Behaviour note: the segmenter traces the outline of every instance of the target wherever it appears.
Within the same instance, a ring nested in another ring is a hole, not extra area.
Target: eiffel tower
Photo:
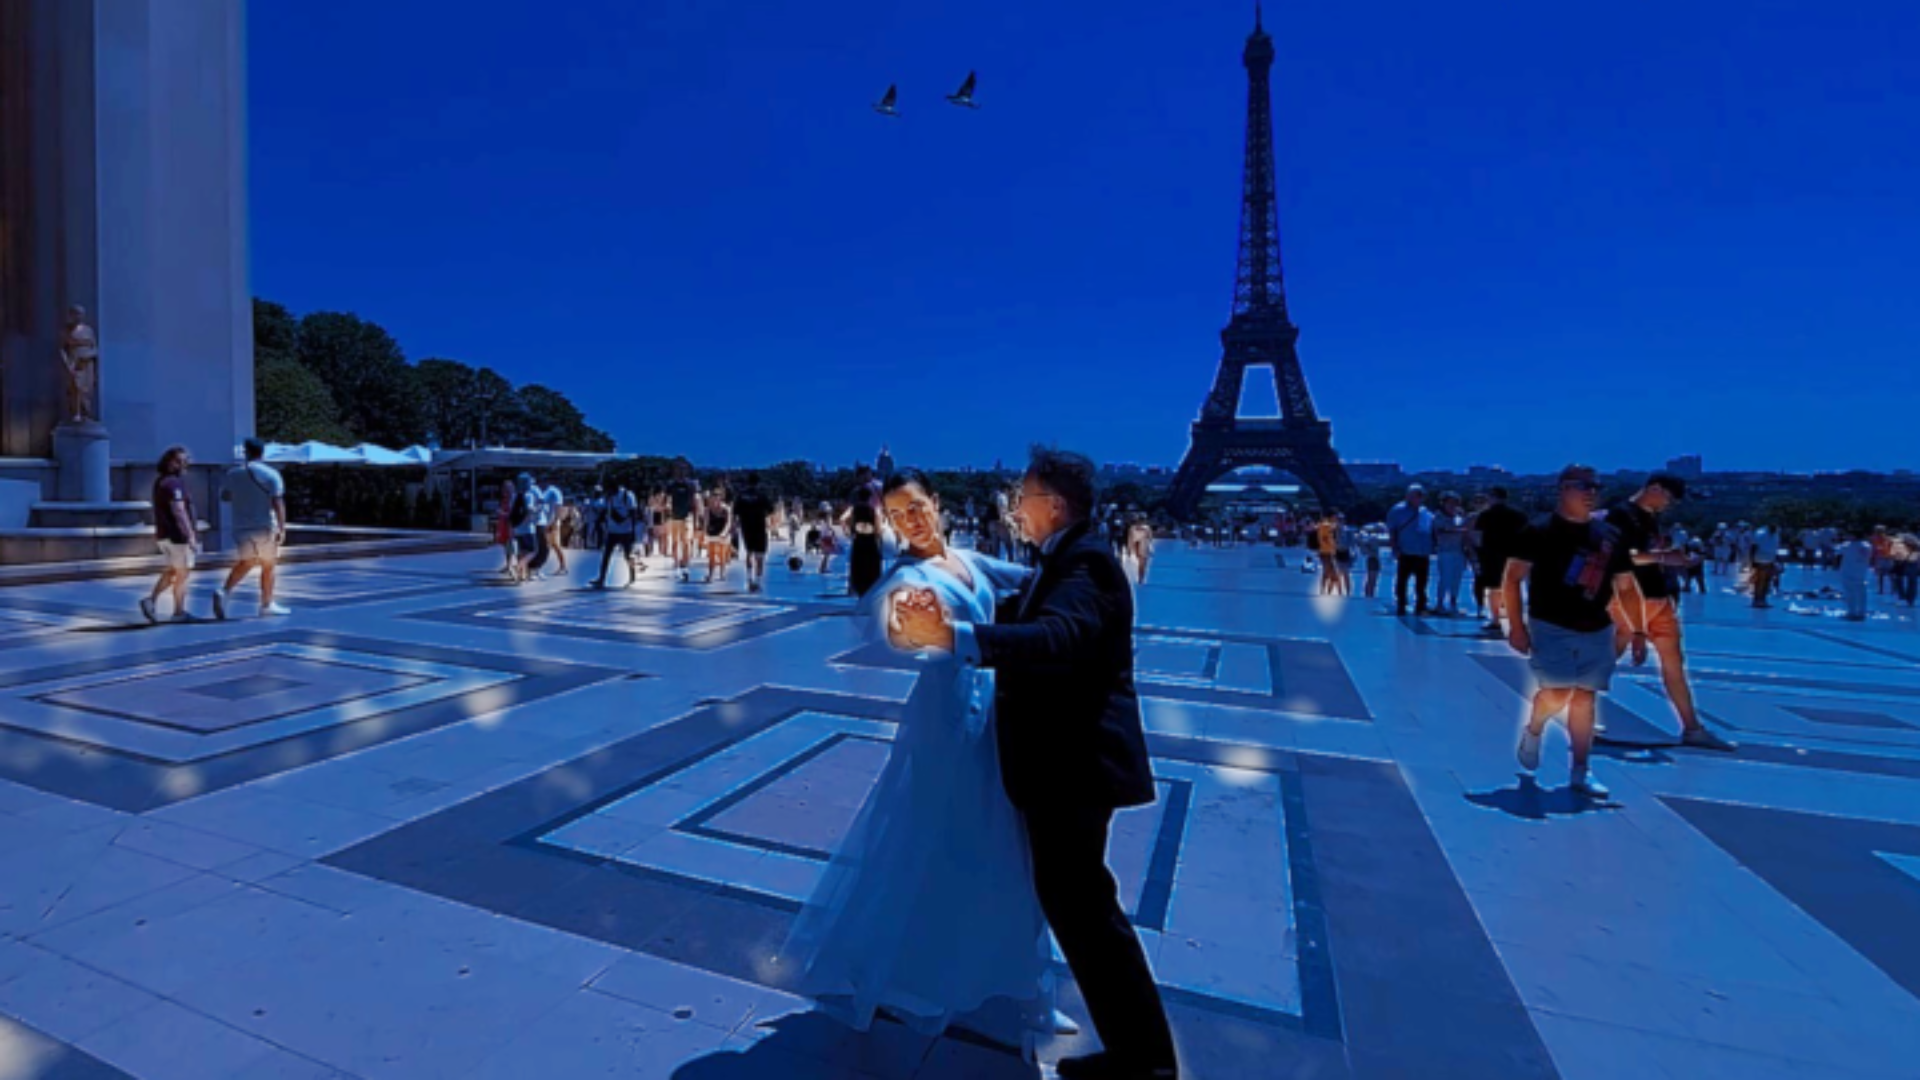
[[[1245,466],[1268,466],[1289,472],[1311,490],[1325,509],[1350,507],[1359,495],[1332,445],[1330,423],[1317,415],[1296,351],[1299,330],[1289,321],[1278,238],[1269,76],[1275,53],[1271,37],[1263,31],[1258,5],[1255,26],[1242,55],[1250,79],[1241,225],[1234,302],[1230,322],[1220,334],[1224,350],[1213,387],[1191,429],[1191,443],[1169,491],[1166,507],[1175,518],[1191,518],[1210,482]],[[1248,368],[1270,367],[1282,415],[1278,418],[1242,418],[1237,413]]]

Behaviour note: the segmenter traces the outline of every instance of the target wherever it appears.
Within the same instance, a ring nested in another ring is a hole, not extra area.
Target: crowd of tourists
[[[718,472],[697,479],[689,462],[676,460],[668,480],[641,494],[624,485],[597,485],[571,491],[527,473],[499,485],[493,536],[503,555],[502,575],[517,584],[571,574],[569,552],[598,553],[598,569],[589,586],[606,589],[611,581],[628,588],[658,560],[679,581],[707,583],[725,580],[733,564],[744,561],[747,589],[752,592],[764,590],[770,546],[783,541],[789,571],[834,575],[837,557],[844,554],[849,593],[862,596],[880,577],[888,555],[897,550],[897,538],[883,518],[880,493],[885,479],[873,466],[858,466],[851,489],[839,498],[812,502],[767,489],[758,471]],[[1027,561],[1032,553],[1015,536],[1010,490],[995,493],[992,503],[981,507],[972,498],[942,519],[945,534],[965,533],[975,549],[997,558]],[[1147,580],[1154,548],[1154,527],[1144,513],[1108,506],[1094,527],[1143,584]]]

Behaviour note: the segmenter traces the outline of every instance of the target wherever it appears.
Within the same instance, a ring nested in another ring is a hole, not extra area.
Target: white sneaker
[[[1532,733],[1529,729],[1523,727],[1516,754],[1519,764],[1530,773],[1539,768],[1543,735]]]
[[[1054,1009],[1052,1019],[1052,1024],[1054,1033],[1061,1036],[1078,1036],[1081,1032],[1081,1027],[1073,1018],[1060,1009]]]
[[[262,605],[259,610],[259,616],[264,617],[282,617],[292,615],[291,610],[276,603]]]
[[[1592,777],[1585,769],[1571,774],[1569,787],[1574,793],[1596,800],[1606,800],[1610,795],[1610,789]]]
[[[144,598],[139,601],[139,608],[144,618],[151,624],[158,624],[158,619],[155,601],[151,598]]]

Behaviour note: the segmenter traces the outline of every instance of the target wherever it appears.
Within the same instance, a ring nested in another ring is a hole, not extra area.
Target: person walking
[[[1634,496],[1611,505],[1602,516],[1605,523],[1615,529],[1627,551],[1643,612],[1636,624],[1623,597],[1617,593],[1608,608],[1616,626],[1615,659],[1632,648],[1651,647],[1658,660],[1663,685],[1682,726],[1681,744],[1695,748],[1730,752],[1738,748],[1703,726],[1686,673],[1681,616],[1672,571],[1692,561],[1688,553],[1661,542],[1658,517],[1686,497],[1685,479],[1668,473],[1657,473],[1649,477]]]
[[[1779,544],[1777,536],[1769,526],[1762,524],[1753,531],[1750,539],[1751,557],[1750,585],[1753,608],[1769,608],[1768,595],[1778,579],[1778,566]]]
[[[1872,541],[1862,538],[1847,539],[1843,536],[1839,549],[1839,564],[1838,569],[1845,606],[1845,618],[1850,621],[1865,621],[1868,614],[1870,581],[1878,570],[1876,549]],[[1885,549],[1891,554],[1890,542]]]
[[[1511,555],[1519,534],[1529,524],[1526,515],[1509,504],[1509,492],[1505,487],[1495,486],[1487,491],[1488,503],[1475,518],[1475,541],[1478,560],[1477,576],[1484,580],[1487,596],[1488,621],[1483,630],[1497,637],[1505,632],[1501,619],[1505,616],[1503,583],[1506,564]]]
[[[624,587],[631,588],[639,572],[645,569],[644,561],[636,563],[635,543],[642,512],[637,499],[629,488],[618,484],[611,496],[600,496],[599,514],[604,532],[601,563],[598,576],[590,585],[596,589],[604,589],[607,585],[609,572],[614,552],[619,550],[629,571],[629,579]]]
[[[1611,792],[1589,773],[1589,759],[1594,739],[1598,694],[1608,688],[1616,664],[1614,619],[1608,609],[1617,591],[1628,616],[1634,663],[1643,663],[1647,654],[1645,616],[1627,548],[1616,528],[1593,516],[1600,488],[1592,467],[1569,464],[1559,475],[1556,511],[1533,522],[1520,534],[1503,582],[1511,625],[1508,640],[1512,650],[1527,658],[1536,687],[1517,749],[1518,763],[1530,773],[1538,769],[1545,724],[1565,710],[1571,750],[1570,789],[1592,799],[1605,799]]]
[[[227,473],[221,499],[230,505],[235,540],[236,560],[223,587],[213,594],[213,606],[217,619],[228,619],[231,594],[255,567],[260,571],[258,614],[263,617],[285,617],[292,612],[274,601],[278,556],[286,537],[287,521],[284,480],[279,472],[264,462],[265,443],[257,438],[248,438],[244,445],[245,463]]]
[[[1440,496],[1440,512],[1434,517],[1433,534],[1434,549],[1438,565],[1438,589],[1435,606],[1437,613],[1454,617],[1460,616],[1460,593],[1464,580],[1467,563],[1467,540],[1470,524],[1459,495],[1450,491]]]
[[[1434,553],[1434,515],[1423,506],[1425,493],[1423,485],[1413,484],[1406,489],[1405,499],[1390,510],[1386,519],[1389,545],[1396,562],[1395,598],[1397,615],[1407,614],[1407,587],[1410,581],[1415,585],[1416,615],[1423,616],[1428,612],[1428,585],[1431,559]]]
[[[139,608],[149,624],[158,622],[157,603],[162,594],[171,591],[173,599],[172,621],[181,623],[194,621],[187,607],[188,585],[201,545],[193,502],[185,482],[185,475],[192,462],[190,453],[184,446],[174,445],[163,452],[157,464],[157,476],[150,494],[157,546],[164,560],[162,572],[148,596],[140,601]]]
[[[745,560],[748,592],[760,592],[764,587],[767,554],[770,544],[770,530],[777,503],[762,490],[760,474],[751,471],[746,474],[733,507],[735,525]]]

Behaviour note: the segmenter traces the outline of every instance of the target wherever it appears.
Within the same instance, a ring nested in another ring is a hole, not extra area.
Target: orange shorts
[[[1675,602],[1672,598],[1643,600],[1649,644],[1657,648],[1678,650],[1682,642],[1682,629]],[[1617,598],[1610,603],[1610,612],[1616,625],[1616,646],[1623,650],[1630,645],[1633,631],[1623,606]]]

